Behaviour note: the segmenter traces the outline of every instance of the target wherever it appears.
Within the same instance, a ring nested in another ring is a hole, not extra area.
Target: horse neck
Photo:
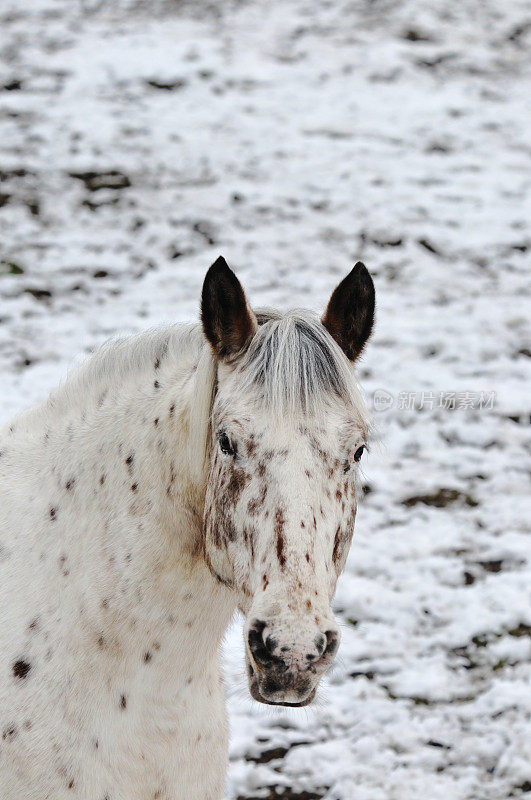
[[[72,402],[69,414],[56,416],[49,437],[49,452],[53,463],[60,463],[61,480],[65,502],[76,525],[62,527],[61,501],[57,503],[56,528],[65,537],[64,550],[77,551],[79,563],[91,571],[91,583],[81,587],[82,604],[95,629],[108,628],[111,621],[118,631],[128,624],[128,635],[121,638],[131,646],[148,633],[174,642],[181,663],[189,657],[192,663],[214,651],[231,617],[235,605],[230,592],[216,582],[203,561],[202,526],[205,484],[202,467],[202,452],[195,454],[200,463],[195,465],[190,438],[194,428],[194,404],[203,376],[197,373],[201,352],[155,360],[139,373],[123,376],[119,386],[100,386],[80,403]],[[136,635],[130,634],[134,619]]]

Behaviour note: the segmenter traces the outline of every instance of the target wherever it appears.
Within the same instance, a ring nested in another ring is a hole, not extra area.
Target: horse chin
[[[316,688],[312,689],[309,694],[304,700],[297,702],[277,701],[268,699],[261,694],[258,680],[253,671],[249,678],[249,691],[254,700],[263,704],[295,708],[307,706],[314,700],[316,693]]]

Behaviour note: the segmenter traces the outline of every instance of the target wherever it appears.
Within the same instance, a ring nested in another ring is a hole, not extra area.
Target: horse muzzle
[[[293,707],[303,707],[312,702],[316,693],[316,687],[310,679],[294,675],[289,675],[281,677],[277,674],[266,674],[257,670],[254,664],[248,659],[249,689],[252,698],[263,704]]]
[[[339,644],[339,632],[336,626],[329,624],[325,633],[315,629],[302,631],[298,636],[275,635],[273,626],[262,620],[254,619],[250,624],[247,631],[246,654],[250,693],[256,701],[268,704],[298,707],[308,705],[314,699],[318,682],[331,665]]]

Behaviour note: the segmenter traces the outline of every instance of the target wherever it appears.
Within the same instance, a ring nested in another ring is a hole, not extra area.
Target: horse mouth
[[[263,704],[270,705],[297,708],[307,706],[314,700],[316,693],[316,688],[313,688],[308,696],[304,700],[297,702],[277,701],[268,699],[261,694],[257,677],[253,670],[252,672],[249,677],[249,691],[254,700]],[[251,673],[252,667],[248,670]]]

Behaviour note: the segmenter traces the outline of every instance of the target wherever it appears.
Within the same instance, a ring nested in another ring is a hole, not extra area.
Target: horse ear
[[[201,317],[204,334],[218,357],[227,360],[233,359],[246,348],[258,327],[255,315],[249,307],[242,286],[234,273],[228,266],[224,258],[220,256],[208,270],[203,284],[201,302]]]
[[[351,361],[355,361],[361,353],[371,333],[374,320],[375,298],[374,284],[368,270],[362,262],[357,262],[347,277],[343,279],[333,292],[322,320],[324,326],[339,345]]]

